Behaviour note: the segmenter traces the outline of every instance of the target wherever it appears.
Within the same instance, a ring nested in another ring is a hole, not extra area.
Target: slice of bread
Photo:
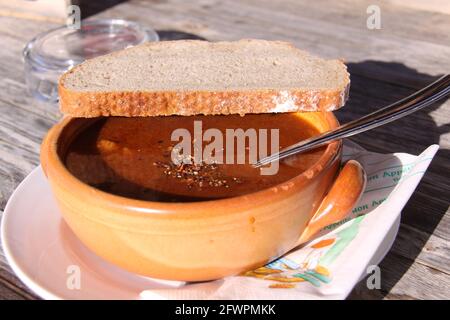
[[[70,70],[60,78],[59,87],[60,103],[62,112],[77,117],[118,116],[148,116],[171,115],[271,113],[276,112],[318,111],[331,111],[343,106],[347,98],[350,80],[345,65],[339,60],[323,60],[298,49],[288,42],[257,40],[242,40],[234,42],[212,42],[192,40],[151,42],[107,55],[88,60]]]

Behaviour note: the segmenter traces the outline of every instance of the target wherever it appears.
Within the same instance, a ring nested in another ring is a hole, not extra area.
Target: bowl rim
[[[142,215],[153,214],[157,216],[165,216],[169,214],[181,214],[187,218],[191,215],[196,215],[197,212],[209,209],[212,216],[216,216],[238,207],[240,211],[248,210],[261,204],[267,204],[268,196],[274,201],[288,197],[303,187],[330,167],[341,154],[343,141],[339,140],[329,143],[321,157],[309,169],[294,177],[277,185],[251,193],[228,198],[207,200],[194,202],[163,202],[135,199],[117,195],[103,191],[87,184],[75,177],[67,168],[58,153],[59,139],[66,128],[74,121],[80,118],[74,118],[67,116],[49,130],[41,146],[41,162],[48,179],[52,183],[48,171],[57,172],[57,183],[66,185],[65,189],[76,190],[80,197],[95,197],[96,202],[111,209],[125,208],[128,214]],[[331,129],[339,126],[339,122],[332,112],[314,112],[324,119]],[[214,210],[220,205],[223,210]],[[112,210],[120,213],[123,210]]]

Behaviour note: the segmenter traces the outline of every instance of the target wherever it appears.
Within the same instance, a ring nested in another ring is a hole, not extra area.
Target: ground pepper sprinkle
[[[184,180],[189,188],[191,188],[195,186],[201,188],[205,186],[229,188],[231,184],[238,184],[242,183],[242,179],[235,177],[229,178],[224,176],[218,169],[219,168],[217,164],[210,164],[204,163],[200,164],[190,163],[182,163],[177,165],[172,162],[166,162],[158,161],[153,163],[156,167],[163,169],[163,173],[168,176],[178,179]]]

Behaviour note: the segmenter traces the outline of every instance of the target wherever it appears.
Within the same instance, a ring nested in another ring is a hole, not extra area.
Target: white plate
[[[42,169],[38,167],[30,173],[18,187],[10,198],[3,214],[1,233],[3,247],[7,260],[21,281],[36,294],[45,299],[139,299],[142,291],[149,289],[171,289],[183,286],[183,282],[177,282],[156,280],[129,273],[101,259],[85,247],[74,235],[61,217]],[[398,230],[400,219],[398,218],[372,260],[372,264],[378,264],[389,250],[392,245]],[[80,289],[74,288],[73,277],[77,275],[79,270]]]

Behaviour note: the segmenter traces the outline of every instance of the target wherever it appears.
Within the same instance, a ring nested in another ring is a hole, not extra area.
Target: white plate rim
[[[12,205],[20,196],[22,190],[29,181],[43,168],[39,165],[29,173],[21,183],[17,187],[9,199],[7,203],[3,212],[1,224],[0,229],[0,234],[3,252],[4,252],[6,259],[11,268],[21,281],[33,292],[40,297],[47,300],[63,300],[64,298],[54,294],[49,291],[35,281],[20,267],[20,263],[16,260],[10,248],[9,241],[6,235],[7,222],[9,209]]]

